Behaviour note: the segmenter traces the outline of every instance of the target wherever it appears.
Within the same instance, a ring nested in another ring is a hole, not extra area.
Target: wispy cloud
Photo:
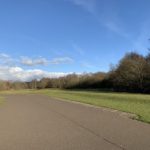
[[[0,59],[9,59],[10,57],[10,56],[4,53],[0,53]]]
[[[105,0],[103,4],[99,4],[100,7],[101,5],[101,10],[98,10],[97,3],[98,5],[98,0],[64,0],[67,1],[72,2],[74,5],[79,6],[89,12],[99,23],[112,32],[114,32],[116,34],[125,38],[128,38],[129,36],[130,35],[126,33],[120,25],[121,20],[119,16],[118,15],[117,9],[115,5],[110,1]],[[108,4],[109,2],[109,6]]]
[[[95,13],[96,1],[97,0],[67,0],[65,1],[72,2],[74,4],[79,6],[83,8],[91,13]]]
[[[7,54],[1,53],[0,54],[0,65],[9,66],[13,66],[11,67],[19,65],[24,66],[32,67],[39,66],[51,65],[55,65],[70,64],[74,62],[74,60],[72,58],[68,57],[58,57],[50,59],[47,59],[43,57],[39,57],[33,58],[27,56],[23,56],[16,58],[14,58]]]
[[[56,64],[54,65],[63,64],[69,64],[74,62],[74,60],[72,58],[68,57],[58,57],[60,58],[55,58],[49,61],[50,64]]]
[[[35,66],[40,65],[44,65],[48,64],[48,60],[45,58],[41,58],[43,57],[33,59],[28,57],[21,57],[21,64],[29,66]]]
[[[42,57],[33,59],[28,57],[21,57],[21,63],[22,65],[31,66],[46,65],[58,65],[65,64],[69,64],[73,63],[74,60],[72,58],[68,57],[60,57],[54,58],[50,60],[46,60],[48,59]]]
[[[98,67],[97,66],[85,61],[86,62],[81,62],[81,66],[89,69],[97,69]]]
[[[125,38],[128,38],[129,36],[129,34],[122,30],[119,26],[118,24],[117,26],[117,23],[113,21],[106,20],[105,22],[105,26],[110,30],[115,33]]]
[[[75,43],[73,43],[72,46],[75,51],[81,55],[84,55],[85,53],[85,52],[80,46]]]
[[[140,52],[145,52],[146,54],[148,50],[147,50],[150,46],[150,41],[149,43],[150,35],[150,29],[149,31],[150,22],[145,21],[142,25],[141,28],[139,35],[137,37],[133,42],[133,49]]]
[[[0,53],[0,64],[7,65],[12,65],[14,62],[13,58],[7,54],[3,53]]]

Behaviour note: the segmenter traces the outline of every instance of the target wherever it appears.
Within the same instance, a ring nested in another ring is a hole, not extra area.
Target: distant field
[[[144,121],[145,122],[150,123],[150,95],[135,94],[119,93],[112,93],[102,92],[82,91],[78,91],[58,90],[21,90],[19,91],[14,91],[4,92],[0,92],[0,94],[43,94],[52,97],[57,98],[61,98],[65,100],[76,101],[93,105],[98,106],[106,107],[114,109],[135,114],[138,116],[138,120]]]

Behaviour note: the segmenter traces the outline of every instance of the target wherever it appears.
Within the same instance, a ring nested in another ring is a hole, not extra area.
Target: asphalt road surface
[[[9,96],[6,96],[6,102],[0,106],[0,150],[150,150],[150,125],[145,123],[130,119],[122,113],[101,108],[89,107],[91,106],[75,103],[62,101],[48,98],[48,97],[40,95],[13,95]]]

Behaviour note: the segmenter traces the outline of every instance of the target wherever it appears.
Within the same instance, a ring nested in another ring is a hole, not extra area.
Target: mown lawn
[[[5,92],[5,94],[9,93],[10,94],[14,93],[23,94],[43,94],[49,96],[49,97],[60,98],[65,100],[76,101],[93,105],[98,106],[106,107],[119,110],[122,111],[132,113],[137,115],[139,120],[149,123],[150,123],[150,95],[135,94],[119,93],[98,92],[86,91],[78,91],[58,90],[20,90],[22,91],[17,91]]]

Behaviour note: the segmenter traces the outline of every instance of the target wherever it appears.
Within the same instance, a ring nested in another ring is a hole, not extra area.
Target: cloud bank
[[[59,72],[52,72],[46,71],[39,69],[24,69],[24,67],[33,67],[47,65],[56,65],[69,64],[73,62],[73,59],[69,57],[62,57],[54,58],[50,60],[46,60],[48,59],[42,57],[32,58],[23,56],[18,58],[14,58],[9,55],[2,53],[0,53],[0,80],[13,81],[30,81],[35,79],[39,80],[43,78],[56,78],[68,75],[71,73]]]
[[[26,70],[20,67],[10,67],[0,66],[0,80],[13,81],[21,81],[25,82],[30,81],[35,79],[39,80],[43,78],[56,78],[65,76],[71,73],[57,72],[51,72],[45,71],[38,69]]]

